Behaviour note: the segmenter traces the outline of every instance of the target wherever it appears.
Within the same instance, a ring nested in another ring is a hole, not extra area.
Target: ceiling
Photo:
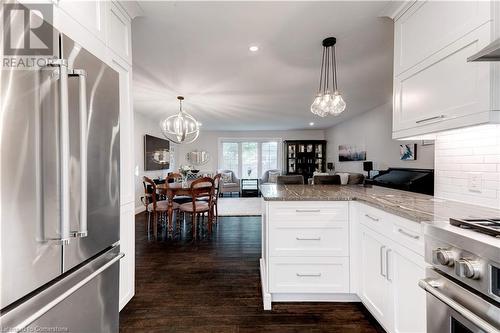
[[[185,95],[184,108],[203,124],[202,130],[280,130],[314,128],[326,128],[355,115],[372,109],[390,101],[392,94],[393,34],[392,21],[378,16],[387,5],[387,1],[353,2],[140,2],[145,15],[134,20],[132,31],[132,42],[134,62],[134,110],[159,120],[178,111],[177,95]],[[308,110],[318,87],[323,37],[337,36],[338,85],[348,106],[340,117],[319,118]],[[259,45],[259,51],[255,53],[249,51],[249,45]],[[316,123],[312,128],[310,122]]]

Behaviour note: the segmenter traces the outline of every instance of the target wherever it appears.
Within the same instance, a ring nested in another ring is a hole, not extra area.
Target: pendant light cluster
[[[336,64],[336,53],[335,51],[336,37],[330,37],[323,40],[322,44],[323,46],[323,51],[319,87],[318,92],[310,108],[311,112],[321,117],[324,117],[330,114],[336,116],[342,113],[346,109],[346,104],[338,90]]]
[[[180,109],[178,114],[170,116],[160,122],[160,127],[163,134],[167,139],[175,143],[180,144],[185,144],[194,142],[198,138],[200,129],[200,123],[196,121],[193,117],[182,109],[182,102],[185,98],[182,96],[178,96],[179,103]]]

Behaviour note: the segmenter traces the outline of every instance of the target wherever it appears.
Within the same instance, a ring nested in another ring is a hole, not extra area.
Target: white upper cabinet
[[[106,9],[106,1],[85,1],[63,0],[59,0],[56,5],[81,24],[92,34],[104,42],[105,39],[104,20]]]
[[[394,74],[398,75],[412,67],[428,57],[461,38],[476,28],[490,21],[490,3],[483,1],[461,1],[457,2],[437,1],[429,1],[425,2],[417,2],[406,11],[395,22],[395,33]]]
[[[106,22],[107,26],[106,30],[107,34],[107,38],[106,38],[108,47],[130,64],[131,64],[131,21],[119,4],[112,2],[107,2],[108,6]]]
[[[61,0],[53,2],[54,14],[54,19],[52,23],[56,28],[70,37],[109,65],[117,56],[126,61],[130,66],[132,65],[131,42],[131,24],[132,18],[125,7],[131,7],[130,2],[122,3],[114,1],[86,1]]]
[[[402,138],[427,134],[450,129],[492,122],[497,122],[500,118],[499,113],[499,64],[490,62],[467,62],[467,58],[489,44],[497,35],[494,29],[498,16],[498,6],[486,1],[440,2],[429,1],[415,3],[395,19],[394,65],[393,138]]]

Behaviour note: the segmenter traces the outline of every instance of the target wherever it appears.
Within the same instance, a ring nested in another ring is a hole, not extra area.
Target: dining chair
[[[213,224],[217,224],[218,222],[218,198],[220,193],[221,187],[220,189],[221,183],[221,179],[222,175],[223,174],[219,173],[214,176],[214,184],[215,188],[214,195],[212,203],[213,209],[214,218],[213,220]],[[203,197],[196,200],[202,201],[204,201],[208,202],[209,197]]]
[[[185,203],[179,206],[180,211],[186,214],[191,214],[192,230],[193,238],[196,238],[197,234],[197,227],[198,221],[200,218],[203,225],[205,213],[207,214],[208,224],[208,230],[210,235],[212,229],[213,209],[213,198],[215,191],[214,179],[207,177],[203,177],[193,181],[190,186],[190,194],[192,201],[188,203]],[[208,197],[208,201],[200,200],[196,200],[204,197]]]
[[[168,218],[167,216],[168,208],[168,200],[158,200],[156,195],[157,191],[157,186],[155,182],[148,177],[144,176],[142,181],[146,184],[145,189],[148,185],[152,188],[152,192],[150,196],[151,203],[147,206],[148,216],[148,235],[149,237],[150,223],[150,218],[152,213],[153,219],[153,229],[154,237],[156,238],[158,234],[158,217],[166,223]],[[174,202],[173,207],[174,210],[178,210],[180,205]]]
[[[294,185],[292,184],[303,185],[304,183],[304,177],[301,175],[286,175],[284,176],[278,176],[277,179],[277,184],[280,185]]]
[[[216,225],[218,222],[218,198],[220,194],[221,186],[221,179],[222,175],[223,174],[219,173],[215,175],[214,180],[215,191],[214,193],[213,202],[215,217],[214,221]]]
[[[146,225],[147,233],[148,237],[150,233],[150,226],[151,212],[148,205],[152,205],[152,200],[153,202],[152,195],[152,188],[151,190],[148,186],[149,183],[146,180],[147,177],[143,177],[144,196],[141,196],[140,199],[145,208],[147,215]]]
[[[316,175],[314,176],[313,177],[313,184],[316,185],[341,185],[341,179],[339,175]]]

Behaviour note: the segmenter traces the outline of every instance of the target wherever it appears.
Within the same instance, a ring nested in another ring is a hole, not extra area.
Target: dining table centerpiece
[[[179,173],[182,175],[182,186],[183,188],[187,188],[188,186],[188,175],[191,171],[192,170],[191,166],[187,165],[181,165],[179,169]]]

